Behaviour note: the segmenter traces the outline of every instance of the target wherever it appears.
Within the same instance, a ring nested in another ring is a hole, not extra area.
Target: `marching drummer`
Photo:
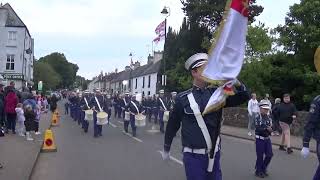
[[[173,108],[175,104],[175,100],[176,98],[177,92],[172,92],[171,95],[170,102],[169,100],[168,106],[170,113],[173,111]]]
[[[82,128],[83,128],[85,133],[89,132],[88,131],[89,123],[86,119],[85,121],[85,110],[89,110],[90,109],[89,104],[89,92],[87,91],[85,91],[84,97],[82,99],[80,103],[83,108],[81,109],[83,110],[82,113],[83,116],[81,116],[82,118]]]
[[[142,109],[140,104],[139,103],[136,99],[136,95],[134,95],[133,94],[132,99],[128,105],[128,109],[130,113],[130,121],[124,121],[124,128],[126,133],[128,133],[128,129],[129,123],[130,123],[132,131],[133,138],[134,137],[136,137],[136,129],[135,120],[135,116],[140,113]]]
[[[82,93],[78,93],[77,102],[77,119],[78,125],[81,125],[82,111],[81,105]]]
[[[106,97],[104,101],[104,110],[108,115],[108,122],[109,124],[110,120],[112,112],[111,113],[112,106],[112,102],[111,95],[107,94],[109,95],[106,95]]]
[[[148,97],[147,95],[146,104],[146,113],[148,121],[151,122],[152,110],[152,100],[150,94]]]
[[[99,106],[100,106],[102,111],[103,107],[103,97],[99,89],[98,88],[95,92],[94,96],[91,98],[90,102],[90,106],[93,111],[94,111],[93,115],[94,123],[94,137],[96,138],[100,136],[102,136],[102,125],[98,125],[97,122],[97,113],[101,111],[100,110]]]
[[[167,108],[167,104],[164,97],[164,90],[160,90],[159,93],[160,94],[157,100],[158,110],[159,118],[160,132],[163,133],[164,133],[164,122],[163,120],[164,112],[168,110]]]
[[[130,102],[129,96],[129,92],[126,92],[124,97],[123,95],[120,101],[121,113],[121,118],[123,118],[124,120],[125,116],[125,112],[129,112],[126,110],[126,106],[127,107],[129,102]]]
[[[152,114],[153,114],[155,118],[154,123],[157,124],[158,122],[158,107],[157,102],[158,94],[157,94],[153,96],[151,102]]]

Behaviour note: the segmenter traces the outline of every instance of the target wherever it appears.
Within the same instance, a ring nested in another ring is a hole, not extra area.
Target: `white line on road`
[[[114,124],[110,122],[109,123],[113,128],[117,128],[118,127]]]
[[[143,141],[142,140],[132,136],[132,135],[128,133],[127,134],[124,130],[123,133],[137,141],[142,143]]]
[[[183,162],[174,157],[170,155],[170,159],[175,162],[183,166]],[[162,151],[159,150],[158,152],[162,155]]]

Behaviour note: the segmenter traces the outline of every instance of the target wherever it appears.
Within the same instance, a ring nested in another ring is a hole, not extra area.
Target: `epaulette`
[[[191,88],[178,94],[177,96],[181,98],[181,97],[186,96],[191,93],[193,88]]]

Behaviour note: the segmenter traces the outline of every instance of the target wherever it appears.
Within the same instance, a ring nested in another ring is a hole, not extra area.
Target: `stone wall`
[[[247,128],[248,122],[248,112],[246,108],[243,108],[235,107],[233,108],[225,108],[223,113],[224,123],[226,125],[244,128]],[[302,112],[298,112],[298,116],[296,120],[296,123],[292,124],[291,133],[296,136],[302,136],[303,134],[303,130],[308,112],[302,111],[304,112],[300,111]]]

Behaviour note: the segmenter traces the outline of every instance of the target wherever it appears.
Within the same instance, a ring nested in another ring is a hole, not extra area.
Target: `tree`
[[[60,84],[59,83],[59,88],[68,88],[72,86],[75,81],[77,71],[78,71],[79,67],[75,64],[70,63],[62,53],[53,53],[51,54],[46,56],[39,59],[40,62],[44,62],[49,64],[61,77],[62,80]]]
[[[227,1],[228,0],[180,0],[183,5],[183,9],[185,14],[189,19],[189,21],[206,26],[207,27],[211,30],[214,31],[219,24],[220,24]],[[252,0],[250,3],[250,8],[249,21],[253,22],[255,21],[255,17],[261,14],[263,10],[263,7],[261,6],[256,5],[256,0]]]
[[[285,52],[291,52],[296,55],[297,59],[301,62],[308,65],[314,71],[313,56],[317,47],[320,45],[320,0],[301,0],[301,4],[295,4],[290,7],[290,11],[287,15],[285,22],[285,25],[277,27],[275,31],[279,33],[280,37],[278,40],[279,44],[282,45]]]
[[[61,78],[59,74],[56,72],[54,70],[49,64],[44,62],[36,61],[34,64],[34,79],[35,83],[38,83],[39,81],[43,81],[44,86],[43,87],[43,91],[51,89],[56,89],[60,83],[61,82]]]
[[[257,25],[253,26],[251,24],[248,28],[247,42],[246,51],[246,59],[250,61],[252,61],[254,59],[260,59],[264,56],[268,54],[272,50],[273,38],[268,35],[269,29],[265,27],[265,25],[261,23],[258,24],[260,25]]]

